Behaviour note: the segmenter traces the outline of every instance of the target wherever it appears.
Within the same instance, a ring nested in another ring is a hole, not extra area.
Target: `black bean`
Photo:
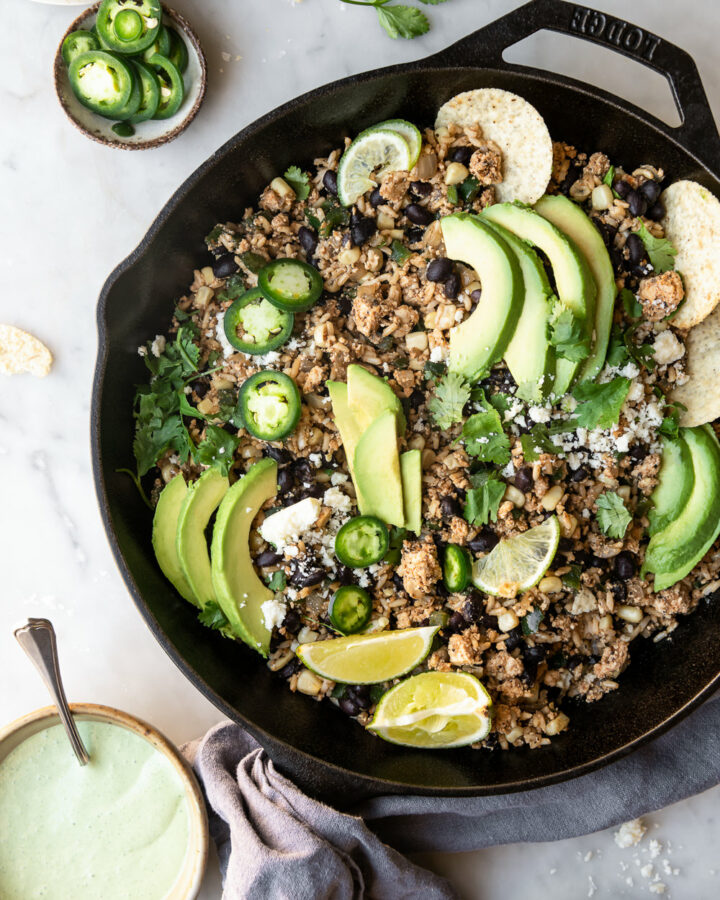
[[[609,253],[613,269],[616,275],[622,273],[625,267],[625,260],[621,251],[614,247],[610,247]]]
[[[481,621],[485,615],[485,604],[481,597],[474,592],[466,601],[462,609],[462,614],[465,620],[470,623]]]
[[[295,609],[291,607],[287,611],[284,619],[282,623],[282,627],[291,634],[297,634],[300,630],[302,626],[302,620],[300,615]]]
[[[469,549],[474,553],[485,553],[489,552],[498,544],[499,540],[495,533],[487,529],[483,529],[479,534],[468,543]]]
[[[312,480],[312,475],[313,469],[308,459],[301,457],[292,462],[291,467],[296,478],[297,478],[304,483],[310,483]]]
[[[638,191],[631,190],[626,199],[630,214],[637,217],[644,215],[648,205],[646,201]]]
[[[588,566],[592,568],[596,568],[600,570],[604,570],[607,564],[607,559],[592,554],[589,559]]]
[[[337,174],[332,170],[327,170],[323,177],[323,186],[331,195],[337,195]]]
[[[358,715],[361,710],[354,700],[349,697],[343,697],[339,702],[339,707],[346,715],[353,717]]]
[[[369,201],[373,208],[376,208],[385,203],[385,198],[382,197],[379,187],[374,189],[371,193],[369,197]]]
[[[444,283],[444,291],[446,298],[452,300],[456,299],[460,291],[461,284],[460,279],[457,273],[453,273]]]
[[[442,256],[431,261],[428,265],[426,271],[426,277],[428,281],[436,283],[445,282],[453,272],[453,262],[449,259]]]
[[[306,487],[300,492],[299,499],[305,499],[309,497],[318,499],[323,496],[325,490],[325,486],[319,483],[315,483]]]
[[[637,443],[632,446],[629,451],[629,457],[639,462],[646,458],[648,454],[648,449],[645,445]]]
[[[239,268],[233,253],[228,253],[221,256],[213,263],[212,268],[214,275],[219,278],[224,278],[237,272]]]
[[[337,564],[335,579],[340,582],[341,585],[348,585],[353,583],[354,578],[352,569],[342,564]]]
[[[291,490],[294,486],[294,479],[290,470],[286,468],[282,468],[278,472],[277,478],[278,490],[280,494],[284,494]]]
[[[392,578],[393,583],[397,590],[404,590],[404,583],[402,577],[396,571]]]
[[[313,586],[319,584],[325,578],[325,570],[306,561],[300,564],[294,561],[291,565],[291,573],[288,579],[292,585],[299,588]]]
[[[342,315],[346,316],[350,314],[353,304],[353,297],[347,292],[342,292],[337,299],[338,307]]]
[[[457,517],[462,515],[462,509],[458,500],[452,497],[444,497],[441,502],[441,510],[444,517],[449,518]]]
[[[567,196],[569,193],[572,186],[582,174],[583,166],[579,164],[575,163],[570,165],[567,174],[560,187],[561,193]]]
[[[563,537],[559,539],[558,548],[558,552],[564,553],[568,553],[574,550],[574,541],[569,538]]]
[[[435,591],[440,597],[447,598],[451,595],[441,580],[435,586]]]
[[[616,179],[613,183],[612,188],[620,197],[622,199],[626,199],[628,195],[632,189],[629,183],[621,179]]]
[[[450,160],[453,162],[458,162],[466,166],[468,165],[475,149],[468,146],[461,146],[459,147],[453,148],[450,154]]]
[[[650,180],[651,181],[646,181],[640,186],[639,191],[648,204],[654,204],[659,198],[661,191],[661,187],[658,182]]]
[[[203,398],[207,393],[209,391],[210,387],[209,381],[205,379],[199,379],[192,383],[194,392],[199,398]]]
[[[614,601],[618,603],[623,603],[627,598],[627,587],[621,582],[614,582],[609,585]]]
[[[515,474],[514,481],[514,486],[524,493],[529,491],[532,487],[533,483],[532,469],[529,467],[524,467]]]
[[[607,223],[596,220],[593,220],[599,228],[601,235],[606,246],[610,247],[613,242],[618,230],[617,226],[611,225]]]
[[[351,235],[354,245],[361,246],[367,242],[375,233],[377,228],[375,219],[363,216],[357,213],[353,213],[351,217]]]
[[[580,466],[572,472],[571,479],[572,482],[577,483],[581,482],[587,478],[589,474],[587,468]]]
[[[293,658],[284,668],[280,670],[278,674],[285,679],[289,678],[299,670],[301,666],[299,661],[297,658]]]
[[[510,652],[520,646],[523,638],[521,628],[517,626],[508,632],[505,641],[506,650]]]
[[[417,204],[411,204],[404,208],[404,215],[414,224],[422,226],[426,226],[435,220],[434,214],[425,208]]]
[[[430,183],[421,181],[415,181],[410,184],[410,189],[412,193],[419,197],[425,197],[429,196],[433,189],[432,185]]]
[[[636,565],[633,555],[627,551],[623,551],[616,556],[614,562],[614,571],[618,578],[624,581],[631,579],[634,575],[636,570]]]
[[[523,649],[522,653],[525,672],[526,677],[529,683],[535,682],[538,666],[545,656],[545,649],[541,646],[535,647],[527,647]]]
[[[664,217],[666,210],[662,201],[657,201],[647,210],[645,214],[647,218],[653,221],[659,221]]]
[[[472,303],[471,309],[475,307],[480,301],[482,294],[482,289],[475,289],[470,294],[471,305]]]
[[[306,254],[313,254],[318,244],[318,240],[316,232],[312,229],[306,226],[301,226],[298,232],[299,243]]]
[[[636,233],[632,233],[627,237],[626,246],[628,250],[630,263],[633,265],[638,265],[645,256],[645,248],[642,240]]]
[[[283,556],[272,550],[268,549],[259,554],[255,559],[255,565],[262,567],[274,565],[282,560]]]
[[[453,634],[461,632],[467,627],[467,623],[462,613],[455,611],[450,617],[448,624],[445,628],[446,633]]]
[[[285,448],[278,448],[270,446],[266,446],[264,449],[264,455],[274,460],[281,466],[291,462],[292,458],[291,454]]]
[[[416,410],[425,402],[425,392],[421,389],[415,388],[409,398],[409,404],[411,409]]]
[[[346,696],[353,700],[361,709],[367,709],[371,704],[370,686],[362,684],[360,685],[351,685],[346,688]]]

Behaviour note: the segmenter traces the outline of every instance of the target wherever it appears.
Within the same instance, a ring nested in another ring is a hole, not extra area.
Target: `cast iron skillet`
[[[601,149],[630,168],[647,161],[663,167],[671,180],[691,177],[720,195],[720,140],[695,64],[686,52],[639,28],[594,11],[555,0],[534,0],[428,59],[351,77],[308,93],[280,107],[234,136],[184,183],[165,206],[136,251],[113,272],[103,288],[98,305],[99,347],[92,406],[92,440],[94,473],[102,516],[119,568],[140,611],[159,642],[192,683],[229,717],[243,724],[268,750],[277,763],[313,793],[342,804],[375,792],[481,795],[526,789],[571,778],[614,760],[678,722],[720,683],[720,604],[704,605],[661,644],[635,642],[631,667],[621,676],[621,689],[597,703],[573,707],[571,729],[541,750],[417,752],[396,747],[372,737],[330,705],[292,694],[252,650],[224,639],[199,624],[192,608],[175,594],[157,568],[150,543],[151,517],[129,479],[115,470],[132,464],[133,421],[130,412],[135,384],[147,378],[136,348],[150,336],[165,331],[174,299],[184,293],[191,269],[210,263],[202,238],[219,221],[233,221],[273,177],[293,163],[307,163],[342,143],[344,137],[382,119],[403,116],[421,125],[432,124],[437,108],[456,92],[481,86],[496,86],[520,93],[539,109],[554,136],[588,150]],[[574,35],[608,46],[664,74],[670,82],[683,123],[674,129],[624,101],[571,79],[503,62],[502,50],[542,28]]]

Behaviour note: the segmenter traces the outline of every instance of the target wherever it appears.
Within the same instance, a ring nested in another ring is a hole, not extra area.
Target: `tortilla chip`
[[[53,359],[51,354],[47,347],[34,336],[13,326],[0,324],[0,374],[9,375],[29,373],[38,377],[45,377],[50,371]]]
[[[693,181],[679,181],[670,185],[660,196],[667,210],[662,222],[667,237],[676,249],[675,268],[683,277],[685,289],[685,301],[672,322],[673,326],[685,329],[693,327],[704,320],[713,311],[720,301],[720,202],[708,189]]]
[[[681,414],[680,425],[690,427],[711,422],[720,416],[720,307],[717,307],[702,323],[691,329],[685,339],[686,351],[686,369],[689,379],[685,384],[675,388],[671,395],[672,400],[682,403],[688,409]]]
[[[485,138],[494,141],[503,151],[503,181],[494,187],[499,202],[517,201],[533,205],[545,192],[552,176],[553,150],[551,137],[544,121],[536,109],[520,96],[504,90],[493,88],[483,88],[460,93],[445,103],[439,110],[435,124],[436,128],[453,124],[464,126],[478,125]]]

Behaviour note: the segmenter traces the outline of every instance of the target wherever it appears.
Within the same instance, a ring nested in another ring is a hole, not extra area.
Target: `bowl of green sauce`
[[[158,731],[146,723],[117,709],[91,704],[70,705],[91,761],[85,766],[79,766],[54,707],[40,708],[0,730],[0,896],[5,900],[26,900],[31,897],[117,900],[129,897],[141,897],[145,900],[191,900],[199,892],[208,856],[208,829],[206,809],[197,780],[177,749]]]

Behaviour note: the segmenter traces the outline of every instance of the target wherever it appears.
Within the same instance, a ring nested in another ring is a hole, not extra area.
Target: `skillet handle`
[[[454,44],[438,55],[447,64],[455,66],[485,67],[511,71],[517,67],[504,61],[502,54],[507,48],[540,30],[545,29],[584,39],[618,52],[657,71],[668,79],[682,124],[675,129],[658,121],[659,126],[681,142],[690,153],[716,165],[720,152],[720,136],[695,62],[687,52],[652,33],[626,21],[587,7],[559,0],[531,0],[525,4]]]

